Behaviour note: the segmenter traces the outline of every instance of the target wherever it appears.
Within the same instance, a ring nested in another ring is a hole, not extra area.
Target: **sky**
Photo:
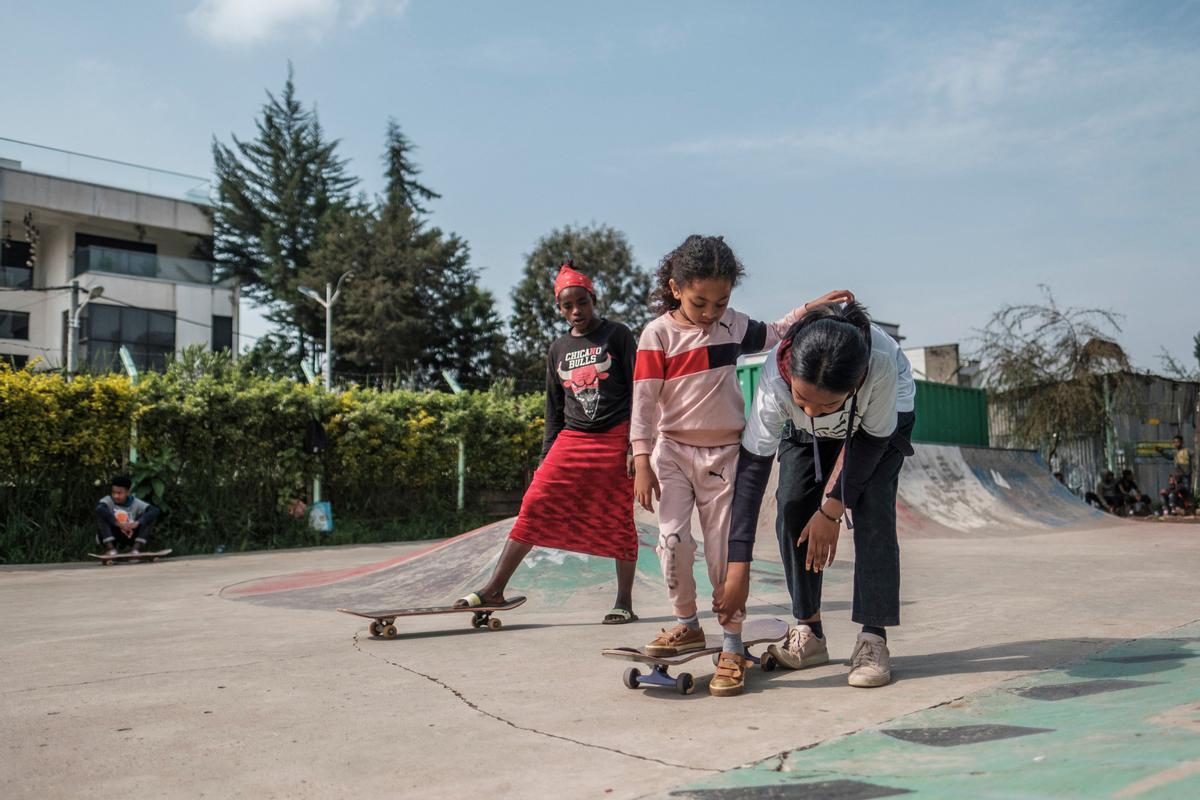
[[[732,305],[767,320],[831,288],[851,288],[876,318],[899,324],[907,346],[962,342],[965,350],[1001,304],[1037,301],[1045,284],[1062,305],[1112,308],[1124,316],[1120,339],[1140,368],[1158,369],[1161,347],[1190,361],[1200,308],[1200,2],[981,3],[439,2],[432,0],[135,0],[121,3],[0,1],[7,81],[0,113],[0,135],[188,173],[211,174],[211,140],[248,137],[267,90],[278,91],[292,62],[297,88],[371,195],[382,189],[381,151],[387,119],[395,118],[415,144],[424,182],[444,196],[432,204],[431,222],[468,240],[476,267],[507,315],[510,291],[538,238],[564,224],[606,223],[627,233],[639,265],[649,269],[690,233],[723,234],[748,269]],[[249,312],[242,331],[260,335],[267,326]]]

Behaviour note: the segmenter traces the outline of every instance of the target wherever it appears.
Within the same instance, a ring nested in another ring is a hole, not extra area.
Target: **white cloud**
[[[1137,162],[1191,152],[1200,133],[1200,95],[1193,90],[1200,77],[1200,51],[1168,48],[1094,28],[1084,20],[1073,18],[1030,20],[970,36],[933,38],[924,42],[876,37],[876,41],[895,53],[889,76],[824,115],[824,122],[772,133],[724,134],[677,142],[668,148],[673,154],[715,156],[754,153],[818,163],[842,162],[890,165],[944,174],[1011,164],[1037,169],[1068,169]]]
[[[354,28],[378,15],[400,15],[407,8],[408,0],[202,0],[187,16],[187,22],[193,31],[219,44],[245,46],[280,37],[296,35],[319,39],[331,29],[343,24]]]

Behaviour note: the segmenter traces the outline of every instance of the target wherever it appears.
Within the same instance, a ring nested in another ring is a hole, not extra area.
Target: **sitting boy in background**
[[[1177,470],[1169,476],[1167,489],[1160,490],[1163,506],[1160,515],[1176,516],[1185,514],[1191,511],[1193,504],[1192,495],[1188,488],[1187,479],[1181,471]]]
[[[128,476],[120,475],[111,479],[110,494],[101,499],[95,508],[98,526],[97,541],[106,548],[106,555],[117,555],[119,547],[126,542],[132,541],[131,555],[139,555],[148,545],[154,524],[160,513],[158,508],[133,496],[130,491],[132,484]]]

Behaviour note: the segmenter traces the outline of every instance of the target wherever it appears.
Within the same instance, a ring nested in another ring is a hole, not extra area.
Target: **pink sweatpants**
[[[703,535],[705,557],[710,580],[716,592],[723,585],[726,576],[731,510],[739,449],[739,444],[714,447],[699,447],[683,444],[661,436],[652,455],[652,462],[660,485],[659,516],[660,533],[657,550],[674,612],[679,617],[689,617],[697,613],[697,590],[693,570],[697,546],[691,523],[693,507],[697,510]],[[740,633],[744,616],[740,614],[724,628],[731,633]]]

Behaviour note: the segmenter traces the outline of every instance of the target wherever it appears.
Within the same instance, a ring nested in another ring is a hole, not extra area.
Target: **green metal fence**
[[[964,445],[989,446],[988,410],[986,390],[918,380],[915,408],[917,418],[912,440],[921,442]]]
[[[989,446],[987,397],[986,390],[917,380],[916,410],[916,423],[913,435],[913,441],[930,443]],[[761,364],[744,364],[737,367],[736,372],[748,413],[761,373]]]

